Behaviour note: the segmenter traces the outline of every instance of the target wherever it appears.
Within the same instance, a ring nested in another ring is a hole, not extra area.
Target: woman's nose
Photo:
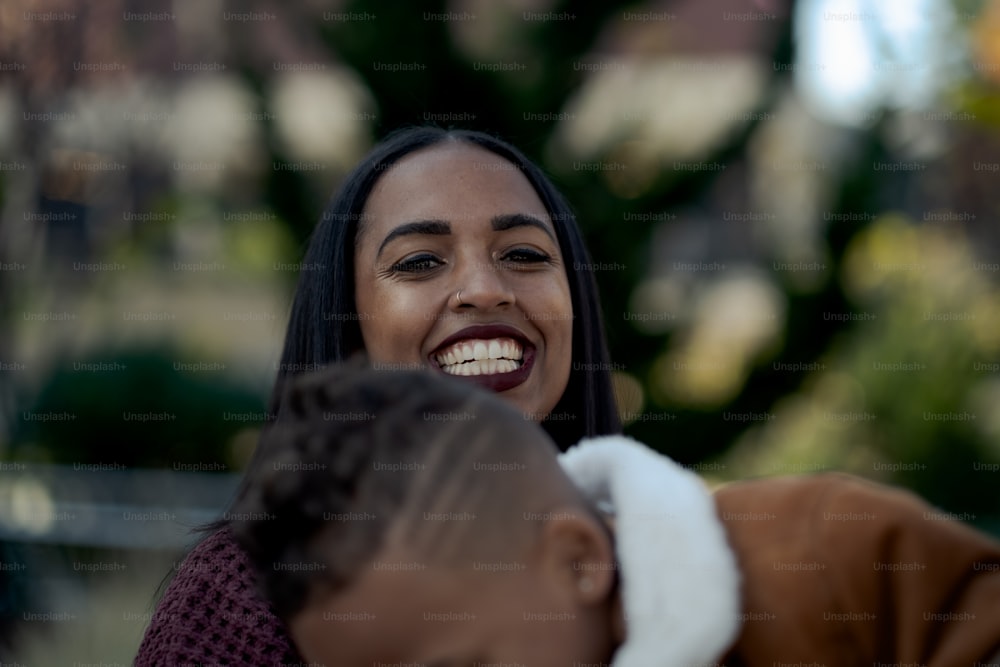
[[[454,292],[450,302],[453,308],[476,308],[485,310],[512,305],[516,299],[516,295],[499,262],[469,261],[455,273]]]

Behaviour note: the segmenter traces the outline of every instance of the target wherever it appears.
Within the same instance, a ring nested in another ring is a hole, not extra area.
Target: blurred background
[[[4,0],[0,13],[0,629],[1,655],[28,664],[129,664],[154,607],[156,588],[197,538],[189,529],[219,515],[256,441],[305,242],[331,191],[374,141],[400,126],[426,124],[479,129],[501,135],[541,164],[575,207],[596,265],[627,431],[715,481],[839,469],[913,489],[949,515],[1000,535],[1000,0],[676,0],[590,3],[550,0],[405,2],[224,0]]]

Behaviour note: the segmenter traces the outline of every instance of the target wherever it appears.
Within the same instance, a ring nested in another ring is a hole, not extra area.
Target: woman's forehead
[[[365,207],[365,220],[394,222],[403,217],[417,217],[459,221],[464,216],[476,218],[483,209],[506,213],[529,213],[548,221],[548,213],[527,177],[510,161],[483,148],[468,143],[454,142],[434,145],[406,156],[385,172],[374,186]]]
[[[390,177],[413,176],[428,172],[455,170],[457,174],[462,168],[472,167],[472,171],[492,173],[519,173],[520,169],[514,163],[482,146],[464,141],[448,141],[421,148],[404,156],[385,170],[380,182],[384,182]]]

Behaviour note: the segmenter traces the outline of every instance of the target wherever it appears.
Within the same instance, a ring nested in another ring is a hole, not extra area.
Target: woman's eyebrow
[[[390,231],[378,248],[377,257],[380,256],[385,247],[393,240],[399,237],[414,234],[447,235],[451,234],[451,228],[448,222],[441,220],[420,220],[402,224]]]
[[[386,246],[395,239],[403,236],[416,234],[437,235],[451,235],[451,226],[447,221],[430,219],[413,221],[402,224],[390,231],[379,246],[376,257],[380,256]],[[491,226],[494,231],[504,231],[525,226],[537,228],[544,232],[553,242],[557,241],[552,231],[541,219],[522,213],[496,215],[491,220]]]
[[[553,242],[558,242],[550,228],[543,221],[536,217],[520,213],[506,214],[496,216],[491,219],[491,226],[494,231],[503,231],[524,226],[528,226],[538,228],[547,234]]]

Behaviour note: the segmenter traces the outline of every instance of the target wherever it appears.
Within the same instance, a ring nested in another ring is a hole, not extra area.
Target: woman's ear
[[[614,553],[613,541],[606,526],[594,516],[578,507],[548,512],[539,546],[543,574],[560,587],[563,593],[577,604],[587,606],[605,603],[615,591],[617,578],[617,564]]]

